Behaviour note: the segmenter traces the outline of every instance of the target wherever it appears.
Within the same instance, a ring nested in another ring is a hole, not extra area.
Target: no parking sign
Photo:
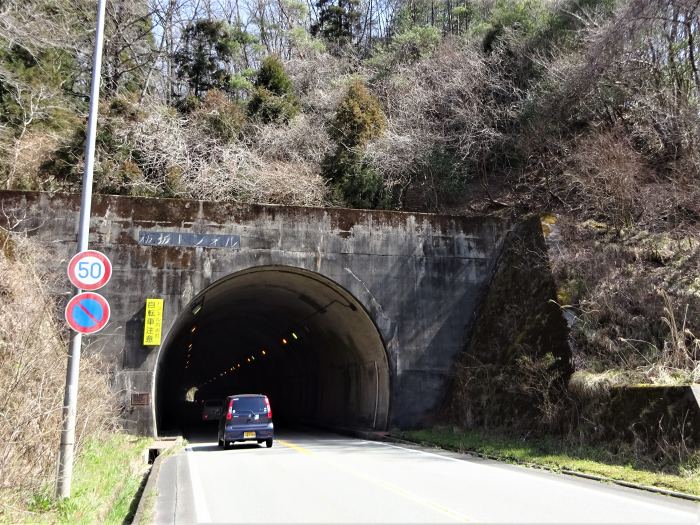
[[[91,292],[83,292],[71,298],[66,307],[65,314],[66,320],[71,328],[77,332],[84,334],[88,334],[96,332],[102,329],[108,322],[110,315],[110,310],[109,305],[104,297],[99,294]]]

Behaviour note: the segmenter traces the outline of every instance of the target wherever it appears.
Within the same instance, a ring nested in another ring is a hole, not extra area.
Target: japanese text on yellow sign
[[[163,299],[148,298],[146,301],[146,307],[144,329],[144,333],[143,346],[157,346],[161,344],[162,321],[163,315]]]

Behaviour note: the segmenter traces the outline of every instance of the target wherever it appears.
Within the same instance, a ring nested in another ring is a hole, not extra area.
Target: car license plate
[[[257,437],[256,436],[256,432],[244,432],[244,439],[253,438]]]

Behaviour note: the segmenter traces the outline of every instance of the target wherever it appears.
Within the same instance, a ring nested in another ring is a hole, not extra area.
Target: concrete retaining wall
[[[158,348],[141,346],[145,298],[165,298],[164,335],[194,295],[219,279],[240,270],[263,265],[287,265],[320,273],[345,288],[367,309],[385,344],[391,375],[391,401],[390,426],[415,426],[429,420],[444,397],[455,359],[467,341],[474,312],[490,276],[509,223],[493,218],[473,218],[392,212],[230,204],[180,200],[94,196],[89,247],[106,252],[115,267],[112,280],[102,291],[112,307],[112,319],[104,331],[88,339],[87,352],[100,352],[115,371],[115,387],[121,392],[128,429],[142,433],[153,432],[152,407],[132,404],[132,393],[151,393],[153,369]],[[0,192],[0,203],[4,211],[3,226],[25,231],[43,243],[54,255],[47,263],[56,274],[65,275],[67,262],[76,249],[79,196],[24,192]],[[240,235],[238,248],[210,248],[142,245],[138,240],[145,231]],[[54,292],[68,298],[71,293],[67,279]]]

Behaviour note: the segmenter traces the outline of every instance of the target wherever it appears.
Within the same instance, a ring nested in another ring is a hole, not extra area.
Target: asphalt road
[[[191,443],[185,451],[166,459],[161,468],[155,510],[156,523],[474,523],[523,523],[527,522],[590,523],[700,523],[700,505],[666,496],[455,454],[325,434],[288,433],[279,435],[273,447],[238,444],[226,452],[212,443]]]

